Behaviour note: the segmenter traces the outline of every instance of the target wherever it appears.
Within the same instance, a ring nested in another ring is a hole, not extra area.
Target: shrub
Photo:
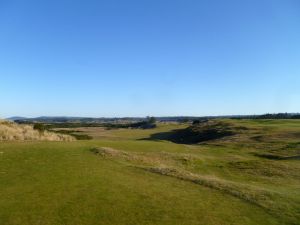
[[[35,125],[34,123],[33,129],[36,130],[37,130],[41,133],[43,133],[46,129],[44,125],[40,123],[36,123]]]
[[[157,123],[156,122],[156,118],[154,117],[148,117],[148,123],[153,124]]]

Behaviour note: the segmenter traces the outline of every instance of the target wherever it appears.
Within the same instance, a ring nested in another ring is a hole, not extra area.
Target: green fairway
[[[183,129],[188,125],[170,124],[160,124],[157,128],[148,130],[128,129],[92,131],[89,135],[94,134],[95,140],[68,142],[0,142],[0,225],[88,225],[107,224],[118,225],[167,224],[190,225],[194,224],[213,225],[251,225],[264,224],[293,225],[300,224],[300,162],[298,157],[300,152],[300,120],[222,120],[237,127],[243,127],[238,134],[231,136],[194,145],[178,144],[165,140],[151,140],[150,136],[157,133],[170,132],[175,129]]]

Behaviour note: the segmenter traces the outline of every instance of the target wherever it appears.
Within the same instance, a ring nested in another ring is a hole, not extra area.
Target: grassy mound
[[[199,158],[191,155],[186,155],[175,153],[142,153],[119,150],[109,147],[100,147],[96,148],[92,148],[91,151],[105,159],[110,159],[120,161],[125,163],[125,165],[143,170],[152,173],[175,178],[183,181],[187,181],[211,189],[216,190],[257,206],[260,207],[272,215],[287,218],[289,217],[289,213],[284,209],[288,206],[294,210],[296,210],[299,205],[298,203],[290,202],[290,199],[286,199],[285,195],[265,187],[261,187],[254,184],[244,183],[237,181],[228,180],[214,175],[203,175],[201,171],[195,172],[197,171],[192,172],[190,168],[186,167],[186,164],[199,160]],[[267,176],[286,177],[286,166],[269,163],[265,166],[266,162],[263,162],[255,160],[248,160],[244,161],[230,162],[228,168],[237,169],[245,175],[249,173],[256,176]],[[293,168],[288,168],[289,172],[295,174],[292,176],[296,179],[299,177],[296,171],[291,171]]]
[[[198,143],[203,141],[207,141],[221,138],[227,136],[233,135],[234,133],[232,129],[228,124],[220,122],[215,122],[211,121],[213,122],[207,122],[202,124],[194,125],[183,130],[180,130],[176,132],[171,136],[171,140],[173,140],[173,142],[180,143]]]
[[[237,133],[240,128],[236,128],[229,124],[224,122],[218,121],[208,121],[193,125],[184,129],[172,130],[174,131],[163,133],[159,133],[151,135],[150,140],[167,140],[171,141],[175,143],[186,144],[195,144],[201,142],[222,138],[227,136],[231,136]]]
[[[1,120],[0,123],[0,141],[23,141],[27,140],[42,141],[71,141],[75,140],[75,138],[71,136],[62,134],[58,134],[47,131],[43,131],[35,129],[32,126],[28,125],[19,125],[15,123],[8,121]]]

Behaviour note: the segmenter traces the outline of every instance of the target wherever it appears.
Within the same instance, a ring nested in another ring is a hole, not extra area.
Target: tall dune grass
[[[73,141],[76,139],[73,137],[68,135],[52,133],[53,132],[45,131],[41,132],[37,130],[34,130],[32,126],[30,125],[20,125],[13,122],[2,120],[0,120],[0,141],[53,141]]]

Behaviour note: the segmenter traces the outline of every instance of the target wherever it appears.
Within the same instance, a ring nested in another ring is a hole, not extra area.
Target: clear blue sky
[[[0,0],[0,117],[19,115],[24,116],[102,116],[192,115],[257,114],[271,112],[300,112],[300,0],[294,0],[170,0],[80,0],[51,0],[37,1]]]

